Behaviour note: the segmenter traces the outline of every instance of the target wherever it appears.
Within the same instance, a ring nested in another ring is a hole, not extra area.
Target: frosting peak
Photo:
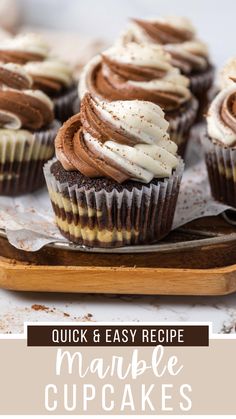
[[[119,100],[147,100],[159,105],[166,111],[170,111],[177,109],[191,98],[191,94],[188,87],[189,83],[188,79],[180,74],[179,70],[175,68],[171,65],[169,55],[164,52],[161,46],[155,45],[129,43],[125,45],[118,44],[104,52],[101,57],[98,56],[92,59],[85,67],[80,79],[79,90],[79,94],[81,99],[86,92],[89,92],[101,99],[110,101]]]
[[[236,83],[234,85],[224,89],[219,93],[213,101],[209,109],[207,117],[208,133],[212,140],[216,140],[228,146],[236,146]]]
[[[100,101],[87,94],[82,100],[80,114],[74,116],[63,125],[58,134],[55,143],[57,157],[61,162],[65,170],[78,170],[87,177],[109,177],[120,183],[130,179],[148,183],[155,177],[159,178],[168,177],[172,174],[172,170],[178,165],[177,148],[176,144],[170,141],[168,133],[168,123],[164,118],[164,114],[160,107],[149,102],[139,101],[124,101],[108,102]]]

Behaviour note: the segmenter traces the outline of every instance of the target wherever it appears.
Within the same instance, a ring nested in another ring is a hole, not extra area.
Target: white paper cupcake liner
[[[48,129],[35,132],[30,136],[24,136],[24,131],[22,131],[22,135],[19,137],[19,130],[14,138],[15,132],[11,130],[11,134],[2,135],[0,145],[0,195],[15,196],[32,192],[43,186],[45,183],[43,173],[43,164],[54,156],[54,139],[61,124],[55,120]]]
[[[170,179],[160,180],[157,184],[143,185],[140,190],[134,186],[132,190],[125,189],[120,193],[114,188],[113,192],[108,192],[104,189],[97,191],[93,188],[86,190],[86,186],[80,187],[76,185],[71,186],[67,183],[59,183],[51,172],[51,168],[57,159],[53,159],[44,166],[44,172],[49,193],[56,218],[56,222],[62,234],[71,241],[81,245],[101,247],[116,247],[128,245],[148,244],[156,242],[168,234],[171,229],[184,166],[182,159]]]

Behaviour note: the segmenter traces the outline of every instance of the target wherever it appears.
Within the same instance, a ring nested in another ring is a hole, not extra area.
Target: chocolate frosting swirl
[[[89,92],[101,99],[110,101],[119,100],[147,100],[159,105],[166,111],[171,111],[177,109],[191,98],[191,94],[188,88],[189,83],[188,79],[181,75],[178,69],[173,68],[170,62],[169,55],[165,53],[161,47],[156,45],[141,45],[133,43],[129,43],[125,45],[117,45],[104,52],[101,57],[98,56],[92,59],[85,67],[80,79],[79,90],[79,96],[82,98],[85,93]]]
[[[172,64],[180,69],[182,73],[187,74],[196,71],[201,71],[207,68],[209,64],[208,57],[208,50],[205,44],[195,37],[195,30],[187,18],[176,17],[167,17],[148,20],[138,19],[133,19],[126,31],[122,35],[120,40],[123,44],[132,41],[138,43],[155,43],[163,45],[163,48],[172,56]]]
[[[131,178],[146,183],[150,182],[154,177],[168,177],[172,174],[172,170],[179,164],[176,155],[177,145],[169,140],[168,129],[168,123],[164,118],[164,114],[160,107],[149,102],[139,101],[127,101],[105,102],[93,98],[90,94],[86,94],[82,100],[80,114],[75,115],[66,122],[59,131],[55,141],[56,154],[65,170],[70,171],[78,170],[87,177],[108,177],[120,183]]]
[[[220,142],[227,146],[236,146],[236,84],[235,84],[226,88],[219,93],[213,101],[209,109],[207,117],[208,133],[211,138]]]

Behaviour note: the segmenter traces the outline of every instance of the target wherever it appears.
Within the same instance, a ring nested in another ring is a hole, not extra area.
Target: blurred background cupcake
[[[164,110],[166,118],[169,122],[169,131],[171,140],[175,142],[179,148],[179,153],[183,156],[189,138],[190,130],[194,123],[197,111],[197,102],[189,90],[189,80],[184,76],[180,74],[179,70],[171,65],[169,54],[166,53],[160,45],[138,44],[131,42],[124,45],[117,44],[90,60],[84,69],[81,75],[79,85],[79,97],[82,98],[86,92],[90,92],[94,96],[106,101],[123,100],[145,100],[157,104]]]
[[[41,91],[32,89],[33,80],[27,73],[21,65],[12,63],[1,63],[0,66],[0,195],[14,196],[32,192],[44,185],[44,180],[42,168],[45,162],[51,158],[54,154],[54,139],[60,125],[54,118],[54,105],[50,98]]]
[[[109,247],[154,243],[167,235],[171,228],[183,170],[183,164],[177,153],[177,145],[168,139],[168,123],[164,118],[164,114],[159,106],[145,101],[125,101],[105,102],[86,94],[82,100],[80,113],[68,120],[59,131],[55,142],[57,159],[51,161],[46,164],[44,170],[49,193],[56,218],[56,222],[62,234],[74,243],[90,246]]]
[[[220,91],[210,106],[207,117],[207,134],[203,140],[203,145],[205,149],[206,161],[209,177],[212,194],[216,200],[236,208],[236,83],[233,84]]]
[[[72,70],[68,64],[58,59],[51,56],[49,47],[42,37],[36,34],[24,34],[4,40],[0,44],[0,61],[6,63],[16,63],[24,66],[25,71],[30,75],[33,81],[32,89],[39,89],[48,95],[53,100],[54,104],[55,115],[57,119],[63,122],[73,114],[73,103],[77,95],[76,85],[72,74]]]
[[[190,81],[190,89],[199,102],[198,120],[200,119],[207,107],[209,101],[208,98],[209,91],[212,86],[214,77],[214,68],[210,61],[209,56],[208,49],[205,43],[196,38],[196,33],[195,29],[191,23],[187,18],[174,16],[176,17],[164,17],[149,19],[133,19],[127,29],[122,35],[120,41],[124,43],[129,42],[162,44],[163,47],[171,56],[173,66],[179,68],[182,74],[188,77]]]

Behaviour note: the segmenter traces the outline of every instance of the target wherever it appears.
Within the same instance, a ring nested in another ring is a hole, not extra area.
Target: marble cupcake
[[[148,43],[161,44],[165,50],[172,56],[172,64],[180,69],[181,73],[188,77],[190,81],[190,89],[199,102],[199,106],[198,119],[202,116],[209,102],[209,92],[213,84],[214,78],[214,68],[210,61],[208,48],[205,43],[197,38],[195,29],[191,23],[187,18],[174,16],[176,17],[163,17],[151,19],[133,19],[120,38],[121,43],[133,42],[140,43]]]
[[[216,200],[236,208],[236,83],[222,90],[215,98],[210,106],[207,117],[207,134],[203,139],[203,144],[205,148],[206,156],[206,161],[209,177],[212,194]]]
[[[169,130],[171,139],[178,145],[180,154],[183,156],[189,136],[190,130],[195,120],[197,111],[197,102],[188,88],[189,82],[185,76],[181,75],[178,69],[173,67],[170,62],[170,55],[164,52],[162,47],[157,45],[138,44],[132,42],[125,45],[116,45],[93,58],[85,67],[81,75],[79,86],[79,97],[82,98],[87,91],[101,100],[109,101],[120,100],[142,100],[149,101],[158,105],[164,110],[166,118],[169,122]]]
[[[32,90],[33,81],[21,65],[17,64],[8,63],[6,64],[0,64],[0,195],[14,196],[32,192],[36,190],[45,184],[42,167],[54,154],[54,140],[60,125],[54,118],[53,102],[42,91],[36,90]]]
[[[235,82],[236,84],[236,58],[231,58],[225,65],[221,71],[220,74],[220,88],[223,89],[229,86],[232,86]]]
[[[102,247],[113,247],[153,243],[167,235],[171,228],[183,170],[183,163],[177,154],[177,145],[169,140],[168,124],[160,107],[149,102],[141,101],[119,101],[105,102],[86,94],[82,100],[80,113],[69,119],[60,129],[55,142],[57,159],[54,159],[46,164],[44,170],[49,193],[55,214],[57,224],[62,234],[72,242],[82,245]]]
[[[2,42],[0,46],[0,61],[4,63],[16,63],[24,66],[25,71],[30,75],[33,81],[31,89],[39,89],[48,95],[54,103],[54,110],[56,118],[62,122],[68,119],[73,113],[73,105],[77,95],[76,85],[72,74],[72,70],[68,64],[52,56],[50,52],[49,47],[41,38],[40,36],[33,34],[28,34],[24,35],[20,35]]]

